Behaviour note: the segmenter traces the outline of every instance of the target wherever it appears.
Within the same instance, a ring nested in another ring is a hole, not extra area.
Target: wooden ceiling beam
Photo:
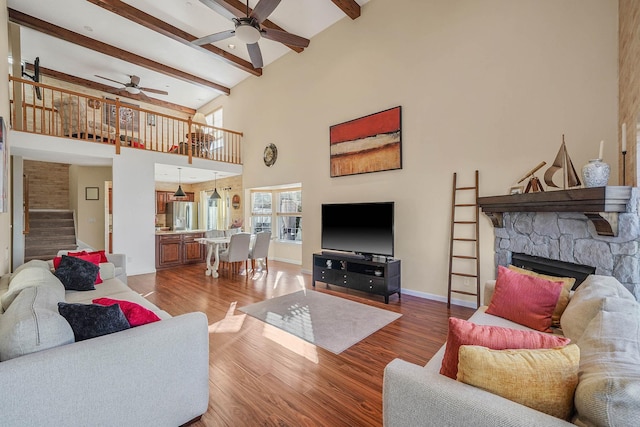
[[[168,76],[207,88],[211,88],[227,95],[230,95],[230,89],[226,87],[216,83],[165,65],[141,56],[126,51],[55,25],[31,16],[10,8],[7,8],[9,15],[9,20],[17,24],[43,33],[84,47],[124,61],[129,62]]]
[[[193,116],[197,111],[192,108],[146,96],[131,94],[125,91],[120,90],[111,86],[89,80],[47,68],[39,67],[40,73],[54,79],[81,86],[91,89],[118,95],[157,106],[185,113]],[[34,68],[33,64],[26,63],[24,68],[28,71],[33,72]]]
[[[353,20],[357,19],[361,14],[361,9],[358,3],[354,0],[332,0],[333,3],[339,8],[348,16]]]
[[[191,43],[199,37],[197,37],[186,32],[119,0],[86,0],[94,4],[131,21],[163,35],[176,41],[221,59],[226,63],[242,70],[256,76],[262,76],[262,69],[253,67],[251,63],[211,44],[200,46]]]
[[[246,4],[238,0],[224,0],[230,7],[237,10],[241,12],[240,16],[245,16],[246,10]],[[287,31],[267,19],[261,23],[262,26],[271,29],[283,31]],[[295,52],[300,53],[305,49],[300,47],[289,45],[285,45],[292,50],[297,51]],[[249,13],[250,15],[253,9],[249,8]]]

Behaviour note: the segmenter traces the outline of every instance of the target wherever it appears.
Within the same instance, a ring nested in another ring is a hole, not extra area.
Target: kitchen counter
[[[156,231],[155,234],[158,235],[165,235],[178,234],[199,233],[203,233],[207,231],[203,229],[198,229],[196,230],[179,230],[175,231],[171,230],[163,231]]]

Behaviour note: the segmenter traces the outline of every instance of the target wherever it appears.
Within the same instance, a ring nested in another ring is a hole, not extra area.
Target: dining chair
[[[214,238],[225,237],[225,235],[224,230],[217,230],[213,229],[211,230],[207,230],[205,233],[205,237],[208,238]]]
[[[219,254],[219,258],[220,262],[226,265],[229,265],[230,270],[237,272],[239,271],[242,261],[245,261],[245,271],[247,271],[251,236],[249,233],[238,233],[230,236],[230,241],[226,250]]]
[[[257,259],[264,259],[264,266],[266,271],[268,272],[268,251],[271,238],[271,232],[267,231],[262,232],[258,232],[255,237],[253,244],[250,249],[249,254],[249,258],[251,261],[252,272],[255,270],[255,263]]]

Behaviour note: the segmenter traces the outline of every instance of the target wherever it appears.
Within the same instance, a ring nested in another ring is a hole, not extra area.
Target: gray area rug
[[[317,346],[338,354],[400,317],[401,314],[311,290],[307,290],[285,295],[246,306],[239,309],[249,315],[294,335]]]

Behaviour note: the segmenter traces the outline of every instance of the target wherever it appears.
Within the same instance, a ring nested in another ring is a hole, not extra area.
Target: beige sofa
[[[613,277],[592,275],[580,285],[571,298],[561,318],[562,333],[580,348],[579,380],[574,397],[575,411],[570,421],[580,426],[640,426],[640,306],[631,293]],[[383,407],[384,425],[388,427],[408,426],[563,426],[572,424],[483,390],[446,377],[439,373],[445,349],[444,345],[424,367],[396,358],[384,368]],[[468,320],[481,325],[493,325],[525,330],[529,328],[508,320],[485,313],[487,306],[483,306]],[[485,288],[485,300],[490,302],[495,282],[488,282]]]
[[[46,261],[31,261],[0,279],[0,301],[4,310],[0,317],[0,355],[4,360],[0,364],[0,410],[2,426],[179,426],[201,415],[207,410],[209,394],[209,356],[208,323],[205,314],[197,312],[172,317],[115,278],[115,266],[109,262],[99,265],[103,282],[90,291],[67,291],[51,272]],[[75,343],[70,325],[57,311],[58,301],[89,304],[93,299],[103,297],[134,302],[156,313],[162,320]]]
[[[62,135],[73,137],[93,139],[103,141],[116,141],[116,128],[108,124],[102,122],[102,108],[106,108],[103,103],[100,108],[87,110],[85,103],[86,99],[73,96],[63,96],[53,101],[53,105],[61,120]]]

